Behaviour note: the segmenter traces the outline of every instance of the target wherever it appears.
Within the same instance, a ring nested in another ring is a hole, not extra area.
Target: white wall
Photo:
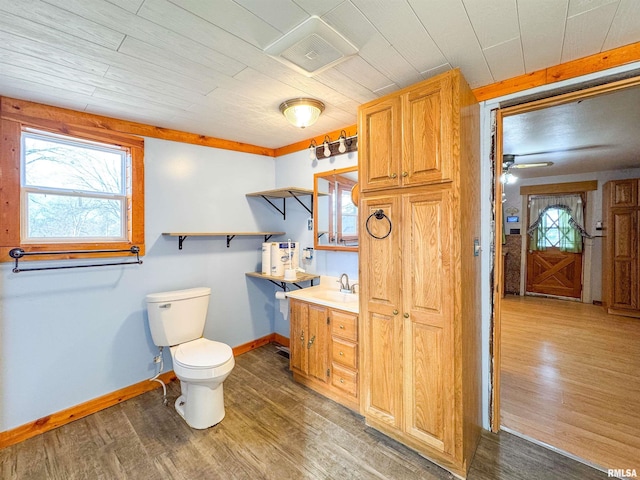
[[[506,197],[505,208],[514,207],[519,208],[520,223],[506,223],[506,232],[508,233],[510,228],[520,228],[522,235],[526,234],[526,227],[524,223],[526,215],[524,210],[522,197],[519,192],[521,186],[588,181],[597,180],[599,189],[589,194],[587,208],[587,214],[585,218],[585,227],[588,233],[596,238],[585,240],[591,244],[591,262],[590,277],[591,293],[589,297],[593,300],[602,300],[602,232],[596,230],[596,222],[601,221],[603,217],[602,212],[602,199],[603,185],[611,179],[640,178],[640,168],[630,169],[548,177],[541,177],[526,179],[519,179],[516,184],[505,185],[505,191]]]

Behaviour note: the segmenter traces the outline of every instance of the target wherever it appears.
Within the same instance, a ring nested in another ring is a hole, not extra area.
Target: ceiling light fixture
[[[321,101],[309,98],[298,98],[296,99],[291,99],[284,102],[279,106],[280,111],[291,124],[300,128],[304,128],[314,124],[318,119],[320,115],[325,108],[325,106]]]

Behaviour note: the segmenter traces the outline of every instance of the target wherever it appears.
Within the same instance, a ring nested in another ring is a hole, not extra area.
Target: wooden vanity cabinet
[[[405,182],[389,188],[363,191],[359,209],[361,221],[360,268],[361,409],[369,425],[413,448],[460,477],[466,475],[478,442],[481,428],[480,289],[480,256],[475,256],[474,243],[480,235],[479,158],[479,110],[472,93],[458,71],[453,71],[395,94],[401,99],[403,131],[424,132],[425,117],[437,131],[424,135],[425,152],[432,148],[445,161],[415,160],[414,177],[422,179],[417,183]],[[359,145],[370,143],[370,139],[361,137],[371,132],[362,128],[375,101],[362,107],[359,118],[361,123]],[[360,151],[361,179],[366,177],[370,159]],[[439,92],[433,85],[441,85],[448,95],[437,94],[434,101],[424,92]],[[370,216],[381,209],[390,221]],[[415,98],[424,103],[413,105],[408,101]],[[391,99],[384,97],[379,102],[392,104]],[[410,148],[404,145],[404,161]]]
[[[290,366],[295,380],[352,409],[359,412],[358,346],[358,316],[352,313],[290,298]]]
[[[364,105],[359,109],[359,156],[360,166],[359,179],[361,192],[450,181],[453,173],[452,157],[454,146],[452,140],[454,133],[451,118],[453,111],[454,78],[450,75],[445,75],[423,82],[418,85]]]
[[[639,191],[640,179],[626,179],[606,182],[603,188],[603,302],[609,313],[640,318],[640,284],[639,280],[640,270],[640,199]]]

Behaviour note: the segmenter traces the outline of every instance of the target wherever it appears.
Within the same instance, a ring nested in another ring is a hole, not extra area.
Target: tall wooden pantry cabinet
[[[359,142],[360,216],[360,328],[362,369],[361,382],[361,410],[369,425],[413,448],[447,469],[465,477],[478,442],[481,428],[480,289],[480,258],[476,247],[480,231],[479,110],[476,99],[458,70],[454,70],[361,106],[358,119]]]
[[[606,182],[603,188],[603,230],[604,234],[603,253],[603,302],[609,313],[640,318],[640,283],[639,279],[640,269],[640,199],[639,191],[640,179],[626,179]]]

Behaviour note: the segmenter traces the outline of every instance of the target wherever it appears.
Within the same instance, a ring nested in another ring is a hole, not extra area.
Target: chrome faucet
[[[345,272],[340,277],[339,284],[340,282],[340,292],[343,293],[352,293],[350,288],[348,276]]]

